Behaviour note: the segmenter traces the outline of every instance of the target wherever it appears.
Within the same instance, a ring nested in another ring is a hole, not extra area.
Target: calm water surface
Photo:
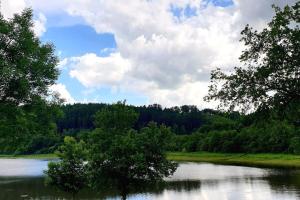
[[[300,199],[300,171],[296,170],[263,169],[259,168],[210,164],[204,163],[182,163],[174,175],[170,178],[166,179],[167,183],[144,188],[138,191],[132,191],[127,198],[131,200],[144,199],[148,200],[152,199],[159,200],[241,200],[289,200]],[[58,191],[53,188],[44,186],[43,170],[47,169],[47,161],[26,159],[0,159],[0,200],[33,199],[71,199],[69,195]],[[120,199],[117,192],[112,190],[106,190],[99,193],[89,190],[84,190],[79,194],[77,199]]]

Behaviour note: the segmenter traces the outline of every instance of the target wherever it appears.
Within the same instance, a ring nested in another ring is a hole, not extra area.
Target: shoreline
[[[252,167],[271,168],[283,168],[296,169],[300,169],[300,155],[284,154],[276,154],[260,153],[256,154],[230,153],[220,153],[198,152],[191,152],[187,153],[181,152],[168,152],[167,157],[168,159],[180,162],[205,162],[217,164],[230,165],[248,166]]]
[[[281,168],[300,169],[300,155],[284,154],[274,154],[262,153],[254,154],[232,153],[221,153],[199,152],[167,152],[167,158],[174,161],[181,162],[204,162],[218,164],[229,165],[250,166],[254,167],[277,168]],[[34,159],[49,160],[53,160],[59,158],[54,154],[30,154],[28,155],[0,155],[0,159],[16,159],[20,158],[25,159]]]
[[[54,153],[52,154],[36,154],[20,155],[11,155],[7,154],[1,155],[0,153],[0,159],[32,159],[49,160],[53,160],[58,158]]]

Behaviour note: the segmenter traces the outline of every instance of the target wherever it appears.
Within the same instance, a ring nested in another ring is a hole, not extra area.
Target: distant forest
[[[134,126],[137,131],[147,126],[150,122],[154,122],[160,125],[166,125],[174,135],[170,140],[168,146],[168,151],[185,151],[189,152],[198,151],[221,152],[239,152],[256,153],[261,152],[284,153],[300,153],[300,121],[295,115],[299,112],[294,108],[295,113],[291,112],[283,118],[279,115],[277,110],[261,111],[257,111],[250,114],[242,114],[238,112],[225,112],[209,109],[199,110],[196,106],[186,105],[178,107],[164,108],[160,105],[154,104],[146,106],[134,106],[126,105],[130,108],[136,111],[139,115],[138,119]],[[95,121],[94,116],[97,111],[105,109],[110,110],[114,104],[88,103],[90,104],[67,104],[60,107],[64,114],[64,117],[58,119],[56,125],[61,136],[72,136],[82,140],[86,140],[94,129],[96,128],[93,123]]]
[[[191,134],[191,133],[204,125],[209,125],[211,116],[213,115],[225,117],[229,119],[236,119],[240,117],[239,113],[224,114],[222,112],[210,109],[199,110],[196,106],[192,105],[185,105],[178,107],[164,108],[158,104],[152,104],[154,105],[142,106],[131,106],[139,115],[138,120],[135,125],[135,129],[140,129],[146,126],[151,121],[155,122],[158,124],[163,124],[171,128],[172,132],[179,135]],[[61,108],[64,114],[63,118],[57,120],[57,124],[58,132],[62,134],[75,134],[81,130],[91,130],[95,128],[94,123],[94,116],[97,111],[105,107],[109,107],[112,105],[101,103],[94,103],[82,104],[76,103],[78,104],[72,104],[62,105]]]

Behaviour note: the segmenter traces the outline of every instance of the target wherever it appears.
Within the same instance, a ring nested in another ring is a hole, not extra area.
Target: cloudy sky
[[[34,11],[34,30],[43,42],[52,42],[56,47],[56,51],[61,61],[58,67],[61,73],[56,85],[52,86],[51,89],[57,91],[69,102],[114,102],[125,99],[129,104],[140,105],[158,103],[164,106],[170,106],[187,104],[196,105],[200,108],[214,107],[216,103],[208,103],[203,101],[203,97],[207,94],[210,72],[214,68],[218,67],[229,72],[234,66],[239,65],[238,58],[244,46],[239,42],[240,32],[247,23],[258,30],[264,27],[274,14],[271,4],[281,5],[292,4],[297,0],[125,0],[1,0],[1,13],[7,18],[27,7],[31,7]]]

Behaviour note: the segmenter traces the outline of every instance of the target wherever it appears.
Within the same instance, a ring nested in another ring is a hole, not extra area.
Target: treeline
[[[219,152],[230,153],[287,153],[300,154],[300,127],[299,118],[290,119],[281,119],[277,117],[270,117],[266,119],[264,115],[260,116],[256,113],[251,115],[241,116],[235,119],[229,118],[225,116],[215,115],[210,115],[210,122],[204,125],[190,135],[175,136],[169,148],[170,151],[185,151],[189,152],[198,151]],[[297,108],[299,109],[299,104]]]
[[[217,152],[240,153],[300,153],[300,123],[298,114],[299,104],[295,104],[293,108],[290,108],[295,112],[291,112],[283,118],[280,117],[278,110],[267,110],[246,115],[241,114],[237,112],[224,112],[208,109],[200,110],[195,106],[187,106],[168,108],[163,108],[157,104],[153,105],[140,107],[128,106],[133,109],[139,114],[138,120],[133,127],[137,130],[146,127],[148,123],[153,122],[167,126],[173,134],[168,144],[168,151],[183,151],[187,152],[202,151]],[[70,124],[71,129],[63,129],[62,135],[70,135],[85,140],[93,129],[94,113],[105,107],[109,109],[112,105],[106,104],[75,104],[73,105],[66,105],[62,106],[62,110],[67,111],[64,118],[60,119],[58,123],[58,128],[67,127],[66,125]],[[91,127],[85,126],[87,123]]]
[[[139,114],[133,128],[138,131],[147,126],[150,122],[154,122],[160,125],[166,125],[172,134],[168,143],[167,151],[179,151],[190,152],[199,151],[241,153],[300,153],[300,123],[298,114],[299,104],[293,108],[294,114],[283,119],[276,115],[277,112],[258,112],[246,115],[241,114],[237,112],[224,112],[207,109],[201,111],[194,106],[187,106],[168,108],[163,108],[158,105],[154,105],[138,107],[127,106]],[[1,125],[0,153],[28,154],[35,153],[49,153],[54,152],[63,141],[64,136],[72,136],[80,140],[86,140],[94,129],[95,113],[105,108],[111,109],[112,104],[79,104],[58,106],[57,104],[46,104],[42,101],[29,106],[13,107],[1,106],[2,111],[6,117],[2,118]]]
[[[158,124],[163,124],[171,128],[172,132],[176,134],[190,134],[195,131],[204,124],[207,124],[206,115],[211,114],[218,113],[218,111],[210,110],[211,109],[199,110],[196,106],[190,105],[184,105],[179,107],[163,108],[158,104],[154,104],[147,106],[128,106],[136,111],[139,115],[137,122],[134,124],[134,128],[138,130],[146,126],[150,122],[155,122]],[[61,108],[64,114],[64,117],[57,120],[58,131],[63,134],[67,134],[67,135],[76,133],[81,130],[85,129],[87,130],[91,130],[95,128],[94,123],[94,114],[99,110],[105,107],[112,107],[108,104],[98,103],[89,103],[87,104],[72,104],[62,105]],[[236,112],[235,115],[239,115]]]

